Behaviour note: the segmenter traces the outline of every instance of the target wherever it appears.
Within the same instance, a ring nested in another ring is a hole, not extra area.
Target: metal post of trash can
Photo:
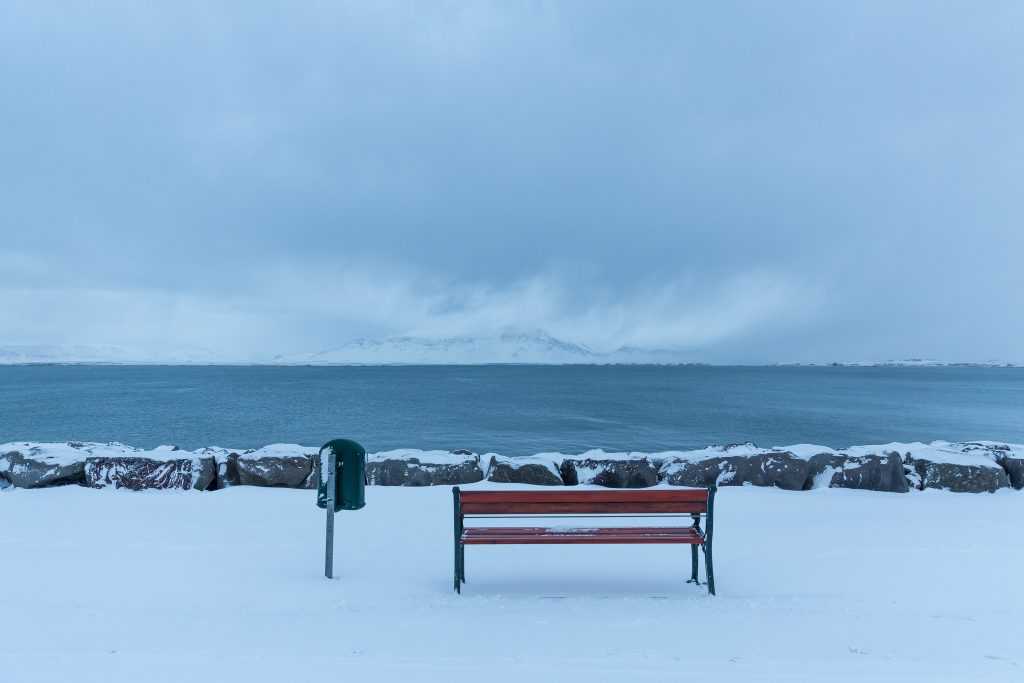
[[[325,555],[325,576],[329,579],[333,579],[334,530],[335,500],[336,484],[335,480],[336,474],[336,461],[337,457],[332,448],[327,455],[327,468],[328,476],[326,498],[326,532]],[[323,458],[321,458],[321,468],[323,465]]]

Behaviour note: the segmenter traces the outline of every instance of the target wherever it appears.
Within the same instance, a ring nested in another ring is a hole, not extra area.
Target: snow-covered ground
[[[687,583],[689,548],[673,546],[470,547],[467,551],[467,584],[461,597],[452,593],[451,491],[445,487],[407,488],[369,487],[367,508],[338,516],[336,581],[322,577],[323,512],[315,508],[313,491],[240,487],[214,493],[94,491],[77,486],[51,489],[0,491],[0,679],[6,683],[37,681],[430,681],[672,681],[698,678],[719,681],[854,681],[1024,681],[1024,653],[1020,623],[1024,602],[1023,494],[1006,490],[982,496],[929,491],[908,495],[826,489],[805,492],[739,487],[720,489],[716,517],[716,598]]]

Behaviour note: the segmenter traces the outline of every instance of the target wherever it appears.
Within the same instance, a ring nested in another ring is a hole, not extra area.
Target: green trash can
[[[365,449],[357,442],[346,439],[335,439],[327,443],[320,449],[318,463],[319,478],[317,492],[317,506],[323,509],[327,508],[329,473],[328,466],[330,455],[334,455],[335,467],[335,482],[334,511],[362,509],[365,505],[365,487],[367,482]]]
[[[333,578],[334,534],[334,515],[341,510],[357,510],[365,507],[365,487],[367,483],[365,449],[355,441],[344,439],[336,439],[325,444],[320,450],[316,466],[319,477],[317,487],[317,506],[326,511],[325,575],[329,579]],[[333,498],[333,505],[329,504]]]

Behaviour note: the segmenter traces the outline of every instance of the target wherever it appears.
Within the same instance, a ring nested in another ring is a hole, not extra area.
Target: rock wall
[[[1024,446],[989,442],[938,442],[860,446],[839,450],[806,444],[765,450],[750,443],[656,453],[607,453],[598,449],[577,455],[549,453],[513,458],[491,453],[481,455],[465,450],[448,451],[396,450],[368,455],[367,476],[369,485],[390,486],[466,485],[486,480],[498,484],[558,486],[594,485],[612,488],[640,488],[652,486],[763,486],[795,491],[823,488],[845,488],[901,493],[913,490],[940,489],[958,492],[992,492],[1007,488],[1024,489]],[[96,488],[212,490],[239,485],[314,489],[319,476],[317,448],[278,443],[258,449],[206,448],[188,452],[169,445],[146,451],[117,443],[67,443],[12,443],[0,445],[0,488],[38,488],[74,484]]]
[[[94,488],[125,488],[133,490],[156,489],[186,489],[206,490],[212,488],[216,473],[216,466],[213,458],[204,458],[192,457],[161,460],[139,457],[91,457],[86,459],[84,467],[84,485]]]
[[[897,452],[890,452],[879,455],[845,455],[830,453],[823,453],[812,456],[808,462],[808,477],[804,488],[843,488],[892,492],[907,492],[911,488],[902,456]]]
[[[480,456],[467,451],[421,451],[404,449],[369,455],[367,459],[367,480],[370,485],[393,486],[420,486],[469,484],[481,481],[485,478]]]
[[[554,458],[543,455],[534,456],[529,458],[512,458],[492,454],[488,463],[487,476],[488,481],[500,483],[554,486],[562,486],[564,482],[558,462]]]
[[[42,488],[52,486],[85,483],[84,474],[85,458],[68,462],[58,462],[53,457],[34,452],[34,448],[26,448],[22,451],[12,450],[0,455],[0,477],[13,486],[21,488]]]
[[[798,457],[791,452],[774,450],[766,453],[729,455],[729,446],[721,454],[703,458],[677,457],[665,462],[660,472],[664,481],[671,485],[697,487],[705,487],[714,483],[720,486],[750,485],[755,486],[773,486],[789,490],[803,490],[807,484],[809,467],[808,461]],[[744,449],[753,446],[744,444]]]

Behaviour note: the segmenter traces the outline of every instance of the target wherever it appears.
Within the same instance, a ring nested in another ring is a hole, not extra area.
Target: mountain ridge
[[[275,356],[274,362],[285,364],[341,365],[352,364],[589,364],[615,363],[686,362],[681,352],[624,347],[610,352],[596,351],[584,344],[564,340],[541,331],[531,333],[509,332],[488,336],[461,335],[445,337],[394,336],[381,339],[360,338],[335,348],[313,353]]]
[[[319,351],[244,358],[197,347],[185,347],[168,350],[150,351],[110,344],[24,344],[0,345],[0,365],[77,364],[100,365],[474,365],[501,364],[580,365],[644,364],[657,365],[713,365],[694,357],[692,352],[668,348],[649,348],[627,345],[608,351],[595,350],[587,345],[555,337],[542,330],[528,332],[510,331],[485,336],[459,335],[440,337],[401,335],[380,338],[362,337],[331,348]],[[998,360],[979,361],[944,361],[920,358],[910,358],[902,360],[765,363],[746,365],[788,367],[1022,367],[1017,363]]]

